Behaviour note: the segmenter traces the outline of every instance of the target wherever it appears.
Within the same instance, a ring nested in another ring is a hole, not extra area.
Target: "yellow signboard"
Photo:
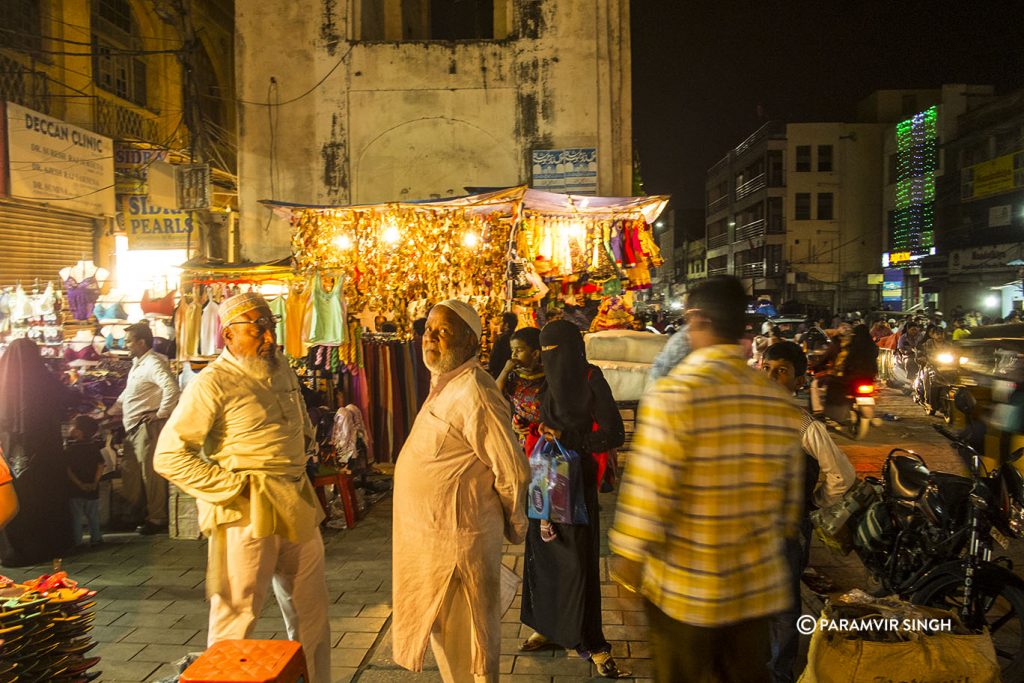
[[[910,251],[903,251],[899,252],[894,252],[890,253],[889,258],[889,263],[894,264],[906,262],[910,261],[912,255]]]
[[[966,200],[978,199],[1014,191],[1021,185],[1021,177],[1015,183],[1014,170],[1014,158],[1019,152],[1005,155],[974,165],[963,170],[962,187],[962,198]]]

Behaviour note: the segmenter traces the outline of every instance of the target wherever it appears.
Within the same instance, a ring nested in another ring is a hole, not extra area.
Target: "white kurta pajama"
[[[395,472],[393,570],[393,657],[398,664],[414,671],[421,670],[428,639],[432,645],[445,682],[498,681],[500,645],[500,572],[503,537],[516,544],[523,541],[527,527],[523,501],[530,471],[511,426],[511,410],[492,379],[474,358],[454,371],[435,377],[430,395],[418,414],[398,459]]]
[[[211,604],[208,645],[227,639],[249,638],[271,585],[281,607],[289,638],[302,643],[312,683],[327,683],[330,678],[330,643],[323,545],[318,526],[324,516],[305,470],[308,448],[312,447],[314,435],[295,375],[284,362],[269,382],[255,380],[227,350],[190,383],[162,432],[156,449],[155,470],[198,501],[200,529],[209,537],[207,591]],[[201,449],[209,461],[199,456]]]

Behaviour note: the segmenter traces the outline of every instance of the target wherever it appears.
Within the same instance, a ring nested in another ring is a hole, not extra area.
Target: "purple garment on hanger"
[[[609,246],[616,262],[621,265],[624,257],[623,238],[623,226],[621,222],[617,221],[611,226],[610,233]]]
[[[64,285],[67,297],[68,304],[75,320],[87,320],[93,310],[94,305],[98,298],[99,294],[98,282],[94,276],[90,276],[79,282],[71,276],[64,280]]]

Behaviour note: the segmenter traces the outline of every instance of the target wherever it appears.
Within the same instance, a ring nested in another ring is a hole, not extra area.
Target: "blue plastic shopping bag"
[[[536,445],[529,459],[531,479],[527,494],[527,513],[530,518],[550,521],[561,524],[589,525],[583,490],[584,484],[579,454],[564,448],[560,442],[541,439]]]

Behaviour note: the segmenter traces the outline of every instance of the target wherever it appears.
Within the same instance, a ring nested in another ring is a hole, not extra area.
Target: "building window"
[[[22,51],[37,51],[42,49],[41,28],[41,0],[0,0],[0,47],[4,47]]]
[[[378,0],[359,0],[355,5],[356,14],[354,21],[359,31],[358,40],[394,42],[424,40],[448,41],[501,39],[508,36],[509,0],[398,0],[394,2],[382,2]]]
[[[817,220],[833,220],[834,216],[834,198],[833,193],[817,193]]]
[[[811,220],[811,197],[810,193],[796,193],[795,198],[794,220]]]
[[[833,145],[820,145],[817,147],[818,157],[818,166],[817,170],[820,172],[832,172],[833,168]]]
[[[811,145],[798,145],[796,148],[795,171],[800,172],[807,172],[811,171]]]
[[[145,62],[141,57],[129,53],[143,49],[137,26],[132,13],[129,0],[94,0],[92,8],[93,77],[99,87],[137,105],[145,106],[147,101],[147,79]]]

